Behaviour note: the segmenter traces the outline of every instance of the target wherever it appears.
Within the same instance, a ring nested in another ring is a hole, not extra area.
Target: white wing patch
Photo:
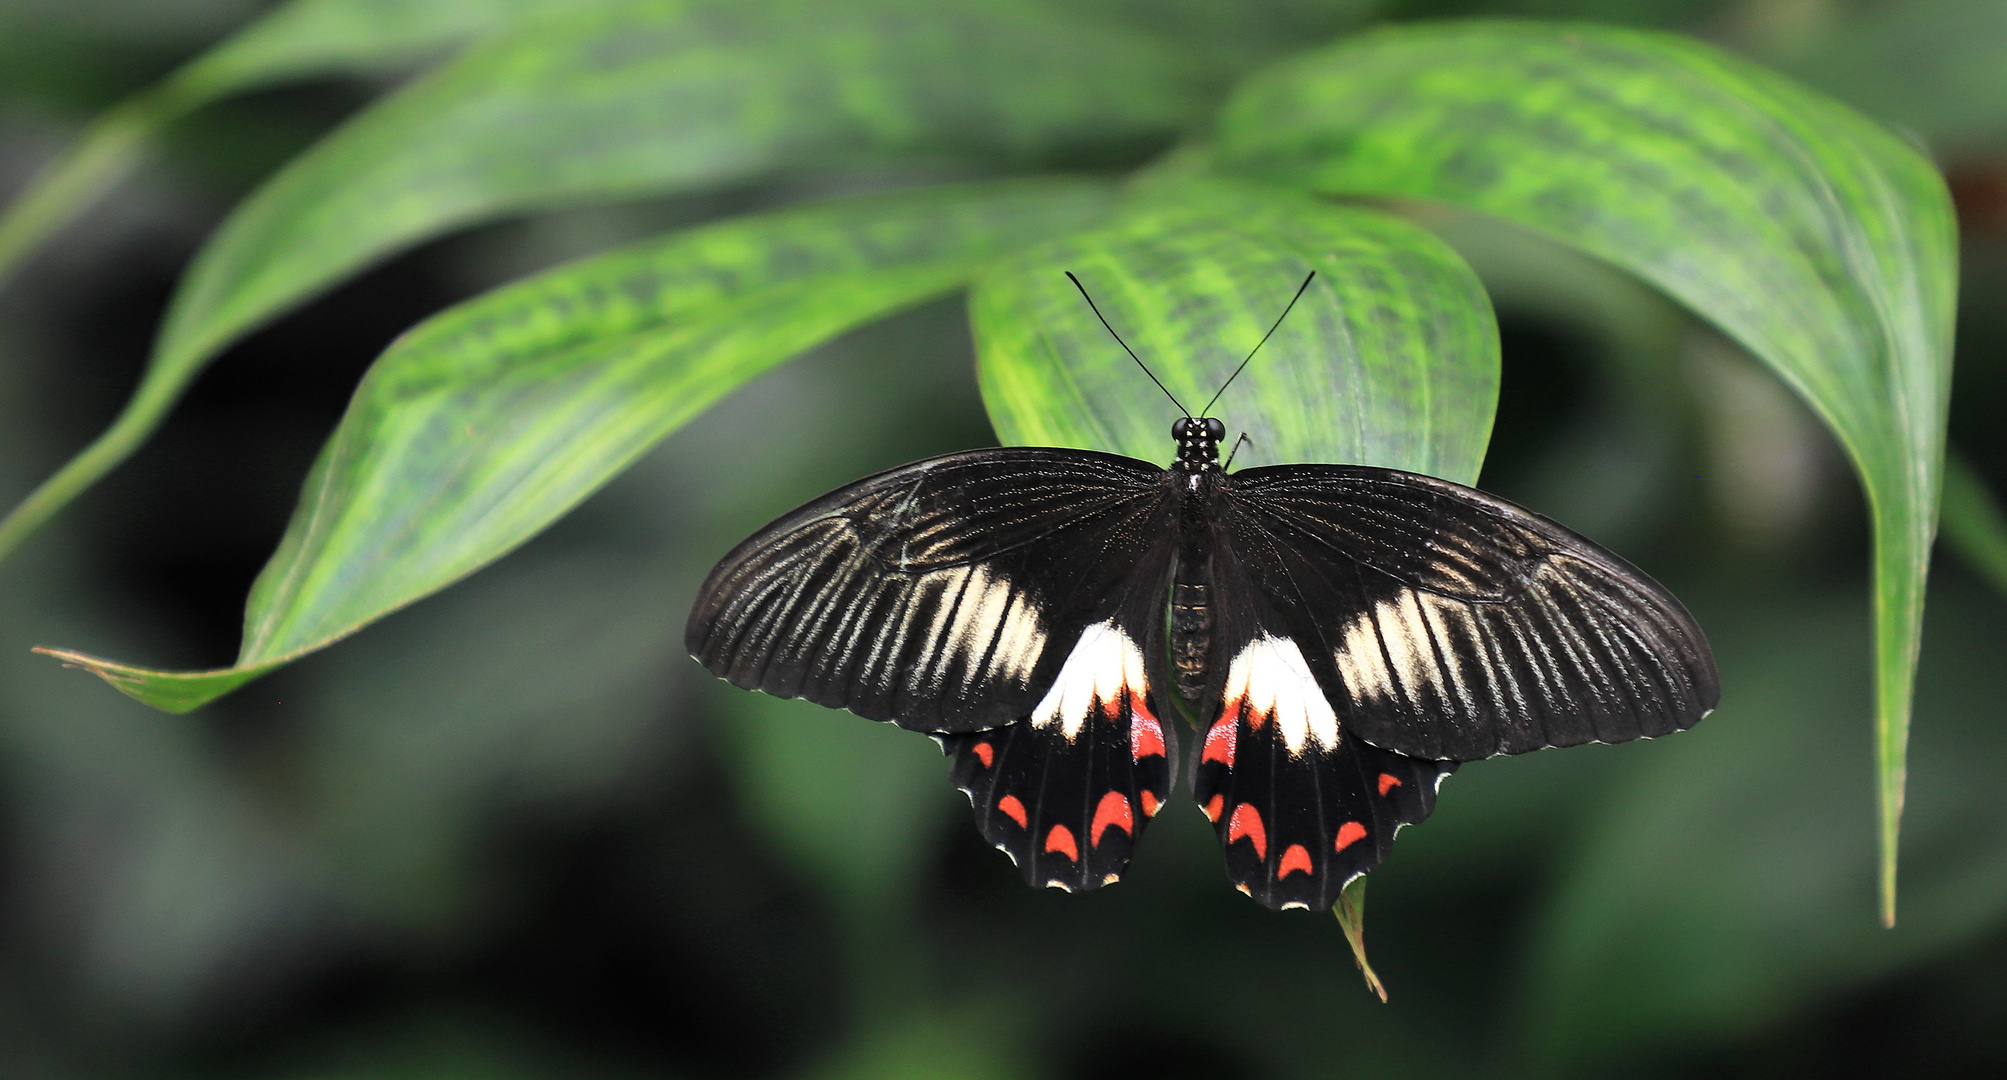
[[[1447,646],[1459,636],[1481,638],[1465,605],[1414,590],[1404,590],[1399,596],[1379,602],[1371,612],[1361,614],[1345,627],[1334,653],[1336,665],[1348,691],[1357,703],[1372,698],[1392,698],[1429,688],[1442,698],[1468,703],[1469,695],[1455,650]]]
[[[1039,606],[1029,595],[1014,590],[1008,581],[979,564],[930,574],[920,587],[933,595],[936,605],[932,623],[926,630],[926,665],[934,691],[942,691],[947,674],[959,664],[964,691],[984,679],[1007,680],[1021,686],[1027,683],[1045,644]]]
[[[1238,703],[1257,716],[1272,717],[1292,757],[1302,754],[1307,744],[1313,741],[1324,751],[1338,748],[1338,722],[1334,711],[1317,684],[1299,648],[1289,638],[1264,635],[1249,643],[1231,662],[1223,694],[1230,710]]]
[[[1047,694],[1030,713],[1033,726],[1057,727],[1069,743],[1074,740],[1098,703],[1106,708],[1119,701],[1125,689],[1140,698],[1148,681],[1141,649],[1110,620],[1086,626]]]
[[[971,672],[985,645],[990,645],[987,672],[992,677],[1006,678],[1021,685],[1027,681],[1043,645],[1043,634],[1039,627],[1039,611],[1029,596],[1015,592],[1008,582],[990,573],[985,566],[972,566],[967,586],[957,618],[960,628],[953,643],[953,649],[968,656]]]

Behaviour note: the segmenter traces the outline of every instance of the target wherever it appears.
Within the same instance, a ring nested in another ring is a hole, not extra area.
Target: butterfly
[[[952,781],[970,797],[978,829],[1035,885],[1087,891],[1120,880],[1148,823],[1170,800],[1180,750],[1175,718],[1188,713],[1198,732],[1185,769],[1191,793],[1216,830],[1232,883],[1268,908],[1330,909],[1347,883],[1385,860],[1397,830],[1429,816],[1441,781],[1462,762],[1550,747],[1661,736],[1694,725],[1719,699],[1718,675],[1702,629],[1673,595],[1620,557],[1550,519],[1474,489],[1416,473],[1361,465],[1289,464],[1228,471],[1218,455],[1226,430],[1209,406],[1172,424],[1175,458],[1169,467],[1109,453],[1052,447],[983,448],[917,461],[846,485],[784,515],[728,552],[704,581],[686,624],[686,647],[705,667],[737,686],[816,702],[933,736],[952,760]]]

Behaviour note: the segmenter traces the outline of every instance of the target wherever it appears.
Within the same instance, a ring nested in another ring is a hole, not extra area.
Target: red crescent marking
[[[1127,834],[1134,835],[1134,818],[1130,803],[1127,798],[1118,792],[1112,790],[1104,794],[1099,802],[1089,830],[1091,844],[1098,847],[1107,829],[1119,827]]]
[[[1267,844],[1265,826],[1258,812],[1251,804],[1241,803],[1236,806],[1229,821],[1228,844],[1242,838],[1249,839],[1253,844],[1258,858],[1265,859]]]
[[[1132,695],[1131,733],[1130,731],[1132,760],[1137,761],[1150,756],[1164,756],[1166,752],[1161,724],[1143,707],[1141,701]]]
[[[993,763],[994,752],[992,746],[986,741],[973,745],[972,750],[985,769],[991,767]]]
[[[1140,799],[1144,813],[1146,817],[1154,817],[1161,805],[1154,793],[1146,789],[1141,792]]]
[[[1285,850],[1280,860],[1277,875],[1278,880],[1285,878],[1291,873],[1300,871],[1308,875],[1314,873],[1314,868],[1306,848],[1299,844],[1292,844]]]
[[[1386,796],[1390,790],[1401,785],[1401,781],[1391,774],[1381,773],[1378,777],[1378,791],[1381,796]]]
[[[1202,808],[1212,822],[1217,822],[1223,808],[1223,797],[1216,793]]]
[[[1079,859],[1077,844],[1071,831],[1065,825],[1054,825],[1049,832],[1044,845],[1044,852],[1059,852],[1067,855],[1069,859],[1077,863]]]
[[[1234,765],[1236,744],[1234,723],[1223,718],[1207,731],[1201,761],[1217,761],[1230,768]]]
[[[1007,794],[1000,799],[996,806],[997,810],[1015,821],[1021,829],[1028,826],[1028,816],[1022,803],[1015,796]]]
[[[1334,851],[1342,851],[1352,844],[1365,838],[1368,833],[1364,825],[1356,821],[1348,821],[1341,826],[1336,835]]]

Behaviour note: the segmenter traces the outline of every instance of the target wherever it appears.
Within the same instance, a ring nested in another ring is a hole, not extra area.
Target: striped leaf
[[[674,429],[759,372],[851,327],[951,290],[1000,252],[1089,225],[1106,210],[1111,194],[1101,185],[1074,181],[944,187],[846,200],[708,226],[559,268],[449,309],[400,338],[373,366],[309,477],[293,522],[251,591],[240,658],[227,669],[187,673],[150,669],[61,650],[42,650],[95,673],[135,699],[174,712],[188,711],[472,572],[542,530]]]
[[[1955,229],[1942,179],[1915,150],[1840,104],[1687,38],[1586,25],[1474,21],[1388,28],[1291,61],[1250,81],[1232,99],[1219,126],[1216,164],[1221,170],[1335,194],[1413,197],[1451,203],[1517,222],[1633,271],[1733,336],[1802,395],[1843,444],[1867,490],[1874,536],[1876,728],[1883,918],[1893,921],[1895,865],[1911,701],[1928,559],[1937,516],[1956,280]]]
[[[392,253],[469,223],[552,206],[719,187],[794,170],[920,161],[966,169],[1017,169],[1084,151],[1128,157],[1175,134],[1206,98],[1177,52],[1145,35],[1073,16],[1033,0],[618,0],[531,21],[480,43],[364,112],[282,170],[239,206],[198,255],[176,294],[141,385],[114,426],[0,527],[0,555],[143,443],[190,382],[222,348],[259,325]]]
[[[1183,414],[1138,370],[1063,273],[1074,272],[1112,325],[1187,410],[1201,410],[1281,314],[1307,273],[1318,272],[1307,291],[1214,409],[1233,435],[1249,433],[1236,464],[1318,461],[1362,463],[1409,469],[1470,484],[1478,474],[1497,402],[1499,342],[1489,303],[1473,272],[1441,240],[1383,211],[1326,204],[1291,191],[1223,183],[1177,183],[1143,192],[1108,226],[1027,252],[980,278],[971,300],[983,392],[994,424],[1004,442],[1103,449],[1149,460],[1165,459],[1172,420]]]

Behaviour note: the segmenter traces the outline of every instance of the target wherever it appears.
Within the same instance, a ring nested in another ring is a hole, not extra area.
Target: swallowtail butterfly
[[[1192,794],[1217,831],[1231,881],[1268,908],[1330,909],[1347,883],[1383,861],[1399,827],[1428,817],[1441,780],[1461,762],[1549,747],[1656,737],[1692,726],[1717,703],[1718,676],[1702,630],[1675,597],[1620,557],[1549,519],[1479,491],[1425,475],[1359,465],[1295,464],[1226,471],[1218,459],[1225,428],[1206,408],[1173,424],[1176,456],[1170,467],[1097,451],[1033,447],[984,448],[918,461],[847,485],[780,517],[729,552],[705,580],[686,625],[686,647],[704,666],[738,686],[808,700],[932,735],[953,760],[952,780],[970,797],[980,833],[1012,857],[1028,884],[1089,891],[1120,879],[1149,820],[1170,800],[1179,748],[1176,699],[1200,722],[1186,772]]]

